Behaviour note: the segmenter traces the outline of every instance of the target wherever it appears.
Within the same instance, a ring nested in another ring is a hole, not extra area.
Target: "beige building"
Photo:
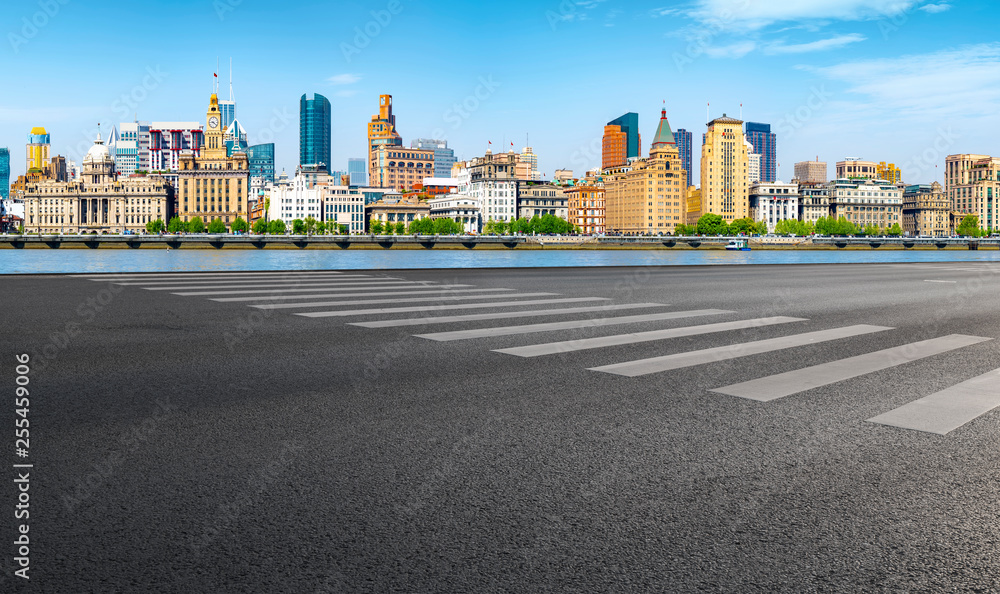
[[[25,232],[42,233],[93,233],[102,234],[145,233],[147,223],[158,219],[166,223],[173,210],[174,188],[160,176],[134,176],[118,180],[115,172],[114,161],[107,147],[99,136],[84,158],[80,179],[63,183],[50,179],[42,179],[26,185],[24,193],[25,209]]]
[[[605,219],[606,213],[605,190],[602,183],[582,183],[566,189],[565,194],[567,198],[568,210],[568,221],[580,228],[582,234],[601,234],[605,232]]]
[[[949,200],[952,210],[957,213],[978,215],[981,230],[997,229],[1000,225],[1000,214],[996,205],[1000,199],[1000,158],[994,158],[987,155],[971,154],[957,154],[946,157],[945,178],[945,197]]]
[[[682,167],[677,146],[664,110],[662,110],[660,121],[647,159],[633,159],[629,165],[607,169],[604,174],[605,188],[606,226],[608,231],[632,235],[672,234],[678,224],[686,223],[687,209],[685,202],[687,191],[686,173]]]
[[[875,180],[861,179],[853,180],[839,179],[829,184],[830,216],[836,219],[843,217],[860,228],[869,225],[873,225],[881,229],[888,229],[894,224],[902,225],[901,213],[902,205],[902,191],[893,184]]]
[[[518,218],[530,219],[535,216],[542,216],[550,214],[568,221],[568,212],[567,197],[563,187],[548,183],[519,181],[517,202]]]
[[[721,215],[726,222],[748,217],[749,154],[742,128],[743,121],[724,115],[708,123],[708,129],[702,149],[701,170],[702,214],[711,213]]]
[[[420,149],[388,145],[379,145],[373,149],[373,166],[370,170],[370,184],[376,187],[392,188],[401,192],[411,191],[416,185],[422,184],[423,180],[434,175],[434,149]]]
[[[815,223],[818,219],[830,217],[830,191],[828,185],[824,182],[799,182],[799,220],[803,222],[811,222]]]
[[[701,189],[692,185],[687,187],[686,208],[687,225],[692,226],[697,225],[698,219],[703,215],[702,204],[702,194]]]
[[[902,229],[911,236],[917,236],[924,235],[938,237],[949,236],[952,232],[950,202],[945,194],[941,185],[936,181],[929,185],[918,185],[908,186],[903,196],[902,213]]]
[[[204,144],[197,158],[192,151],[183,151],[179,159],[177,198],[178,216],[186,223],[196,216],[202,218],[206,225],[214,219],[220,219],[228,228],[239,216],[248,221],[249,168],[247,155],[239,150],[227,156],[217,94],[210,95],[210,102],[206,117],[206,128],[204,136]]]
[[[430,216],[430,207],[427,201],[421,201],[415,196],[405,196],[393,195],[384,197],[378,201],[365,207],[367,221],[377,220],[384,224],[394,224],[401,222],[408,226],[412,221]]]
[[[877,164],[873,162],[856,159],[847,159],[836,163],[836,179],[877,179]]]
[[[828,170],[826,162],[819,161],[818,158],[814,161],[808,161],[795,163],[794,168],[794,177],[801,183],[826,183]]]

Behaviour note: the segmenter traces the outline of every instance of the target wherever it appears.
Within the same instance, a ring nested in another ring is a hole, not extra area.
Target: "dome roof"
[[[109,149],[103,142],[99,132],[93,146],[88,151],[83,160],[84,163],[93,162],[103,162],[111,159]]]

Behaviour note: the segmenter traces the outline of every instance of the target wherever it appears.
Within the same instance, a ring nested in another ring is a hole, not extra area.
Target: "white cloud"
[[[843,81],[847,86],[847,91],[862,98],[866,112],[873,116],[879,113],[895,118],[914,118],[926,122],[940,122],[956,118],[976,118],[1000,112],[1000,42],[967,46],[926,54],[905,56],[898,58],[854,61],[814,70],[832,79]]]
[[[916,4],[916,0],[801,0],[785,1],[763,0],[697,0],[696,7],[689,11],[688,15],[704,23],[724,29],[740,28],[756,30],[778,22],[824,19],[845,20],[862,20],[894,15],[904,12]]]
[[[356,83],[361,79],[361,75],[346,73],[333,76],[328,78],[328,82],[334,85],[347,85]]]
[[[831,38],[818,40],[807,43],[786,45],[782,43],[776,43],[766,46],[764,50],[766,54],[794,54],[818,51],[839,48],[852,43],[860,42],[866,40],[865,36],[858,34],[847,34]]]
[[[951,5],[946,2],[942,2],[936,4],[932,3],[920,7],[918,9],[926,12],[930,14],[934,14],[944,12],[950,9]]]
[[[752,41],[744,41],[725,46],[707,47],[704,50],[705,54],[712,58],[740,58],[756,49],[756,43]]]

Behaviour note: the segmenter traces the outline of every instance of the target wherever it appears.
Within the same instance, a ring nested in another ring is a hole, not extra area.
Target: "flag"
[[[216,79],[218,77],[217,73],[213,73],[213,75]]]
[[[488,141],[488,144],[491,145],[492,144],[491,141]]]

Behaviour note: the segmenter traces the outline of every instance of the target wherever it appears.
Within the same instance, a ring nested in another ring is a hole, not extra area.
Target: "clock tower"
[[[199,156],[195,156],[192,151],[183,151],[178,160],[177,212],[182,221],[189,222],[197,216],[206,224],[217,218],[229,228],[238,216],[246,221],[249,211],[249,170],[247,154],[239,150],[227,155],[218,96],[213,93],[210,98],[203,141]]]
[[[210,103],[206,118],[206,131],[204,137],[205,145],[201,156],[210,159],[225,159],[227,155],[226,147],[224,141],[224,131],[221,126],[221,114],[217,95],[213,93],[210,98]]]

